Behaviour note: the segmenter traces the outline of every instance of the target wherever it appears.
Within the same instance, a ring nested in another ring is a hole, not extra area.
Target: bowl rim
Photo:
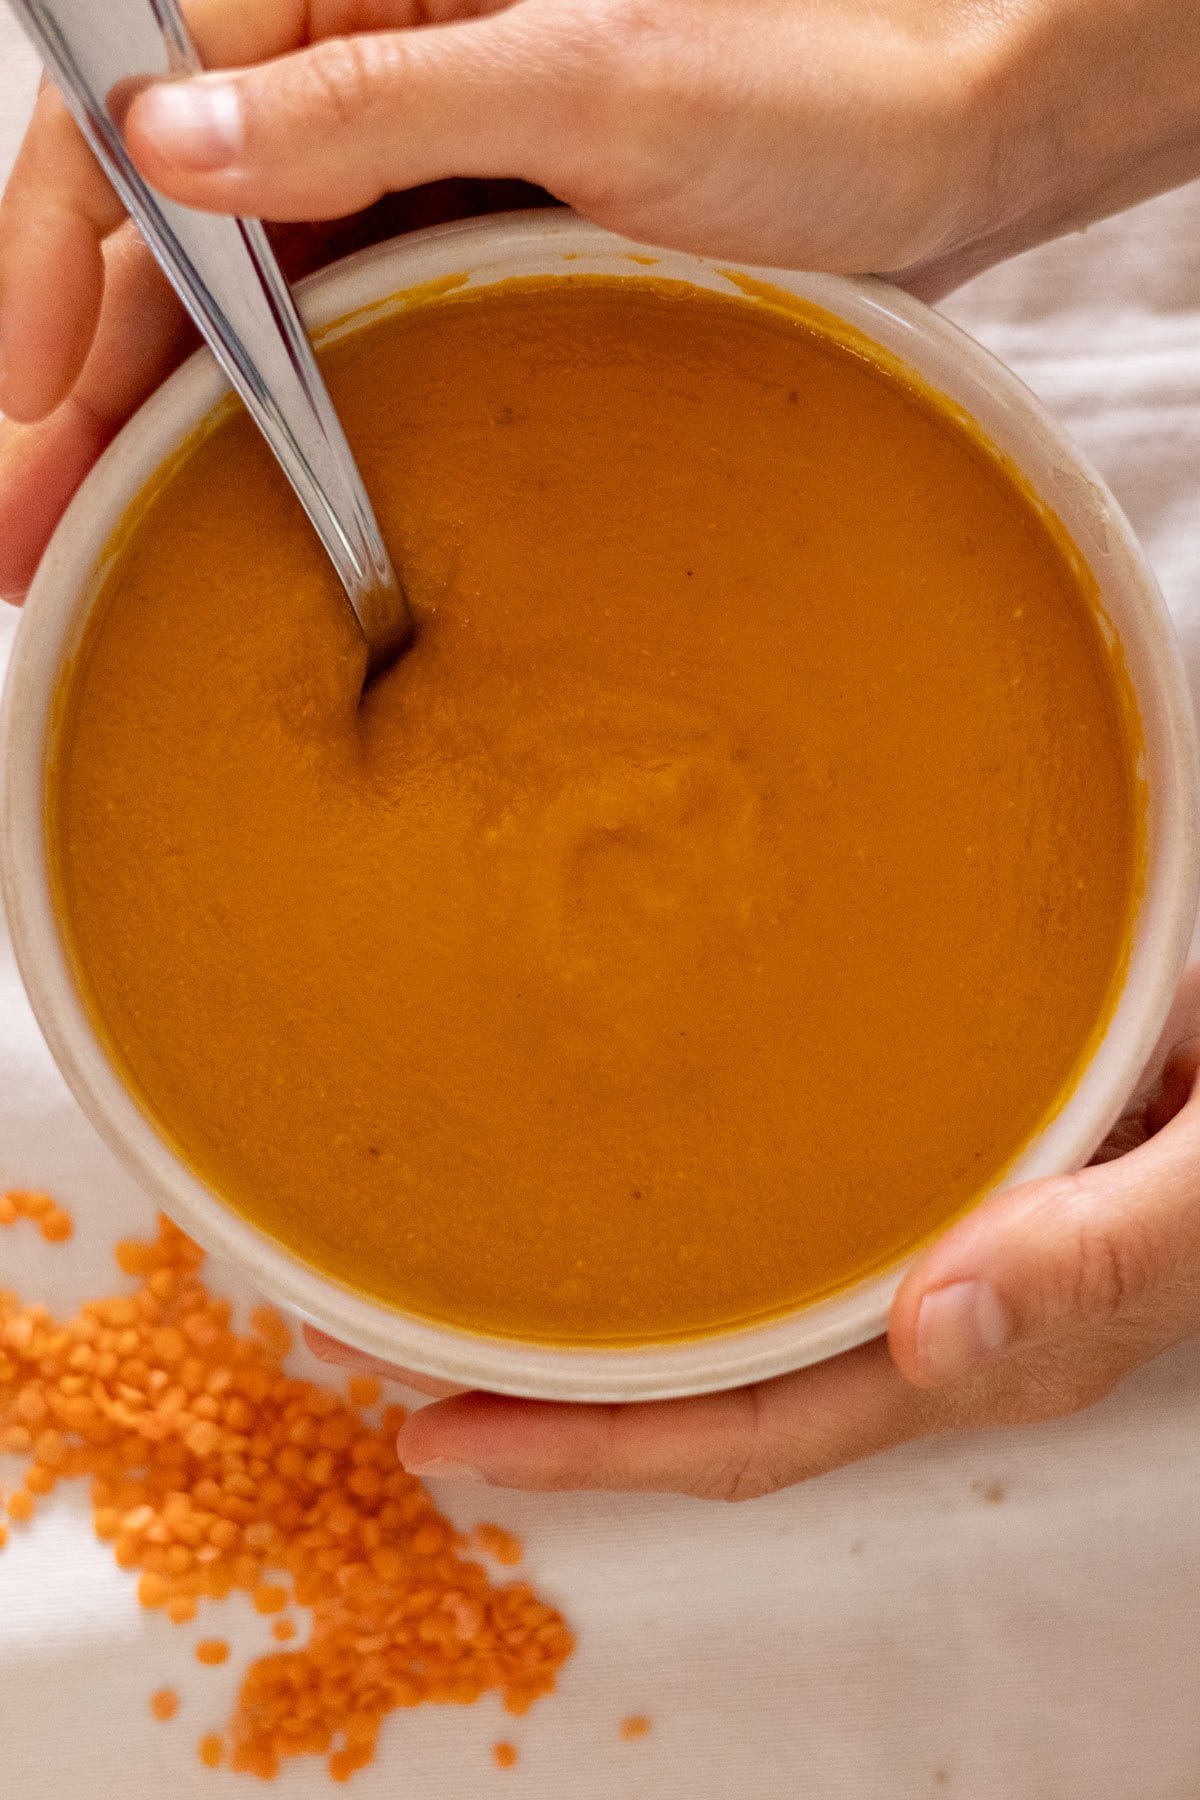
[[[75,985],[52,901],[45,836],[45,783],[58,688],[99,585],[105,547],[147,479],[229,390],[207,350],[199,350],[167,380],[113,440],[72,500],[39,566],[16,637],[0,712],[0,883],[22,980],[54,1059],[92,1125],[144,1189],[208,1251],[238,1266],[266,1293],[303,1318],[371,1354],[455,1384],[541,1398],[606,1402],[670,1398],[733,1387],[800,1368],[870,1340],[884,1331],[891,1298],[919,1249],[882,1272],[785,1315],[702,1336],[634,1346],[553,1346],[433,1324],[342,1286],[266,1235],[209,1190],[160,1136],[106,1056]],[[1103,1037],[1064,1104],[987,1192],[1082,1165],[1114,1124],[1158,1041],[1187,954],[1200,884],[1197,751],[1190,699],[1173,627],[1147,560],[1117,502],[1063,429],[1014,374],[946,317],[883,281],[766,269],[667,251],[617,236],[564,211],[498,214],[437,226],[358,252],[298,285],[308,326],[331,337],[463,272],[474,286],[524,273],[678,277],[733,295],[739,273],[801,297],[862,332],[973,416],[1061,518],[1099,583],[1105,613],[1115,624],[1141,714],[1148,811],[1145,882],[1120,997]]]

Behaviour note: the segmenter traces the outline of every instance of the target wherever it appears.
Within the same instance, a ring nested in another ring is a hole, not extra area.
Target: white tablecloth
[[[532,1576],[575,1621],[582,1641],[557,1697],[515,1722],[490,1703],[398,1713],[386,1724],[379,1763],[355,1780],[362,1799],[472,1800],[511,1788],[537,1800],[915,1800],[919,1795],[995,1800],[1198,1800],[1200,1777],[1200,1344],[1165,1359],[1091,1414],[1047,1429],[933,1443],[738,1510],[664,1499],[460,1495],[460,1517],[496,1516],[526,1536]],[[1025,375],[1090,449],[1147,542],[1200,678],[1200,186],[985,277],[949,309]],[[0,1558],[0,1794],[7,1800],[149,1800],[229,1792],[249,1779],[207,1773],[194,1757],[195,1737],[220,1722],[246,1653],[265,1642],[264,1622],[231,1601],[219,1613],[236,1655],[223,1670],[198,1670],[190,1650],[201,1625],[180,1629],[138,1610],[131,1582],[92,1537],[84,1496],[72,1484]],[[149,1208],[93,1136],[56,1075],[29,1014],[0,927],[0,1185],[48,1185],[76,1211],[81,1231],[67,1251],[28,1247],[28,1230],[0,1237],[0,1281],[64,1309],[111,1285],[111,1242],[149,1218]],[[0,174],[6,169],[29,103],[34,69],[6,16],[0,16]],[[184,1710],[170,1726],[151,1721],[145,1700],[164,1681],[180,1686]],[[322,1768],[289,1768],[278,1791],[296,1797],[330,1792]],[[492,1768],[487,1746],[502,1735],[520,1741],[522,1764],[509,1775]],[[637,1744],[617,1740],[621,1716],[649,1711],[655,1729]],[[0,620],[0,663],[13,633],[9,617]]]

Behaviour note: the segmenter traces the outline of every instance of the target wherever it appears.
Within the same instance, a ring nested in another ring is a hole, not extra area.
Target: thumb
[[[903,1374],[921,1386],[936,1387],[960,1380],[999,1357],[1042,1346],[1111,1336],[1115,1326],[1150,1355],[1194,1331],[1200,1319],[1200,1046],[1194,1039],[1172,1052],[1152,1116],[1171,1101],[1180,1108],[1156,1135],[1128,1154],[1071,1175],[1043,1180],[997,1194],[932,1247],[904,1278],[893,1304],[888,1334],[893,1358]]]
[[[550,185],[566,169],[580,111],[578,99],[589,65],[587,28],[566,9],[552,10],[534,0],[508,10],[454,24],[326,39],[305,50],[251,67],[150,86],[132,103],[124,125],[130,151],[147,180],[177,200],[198,207],[285,220],[337,217],[366,207],[388,192],[448,177],[519,177]]]

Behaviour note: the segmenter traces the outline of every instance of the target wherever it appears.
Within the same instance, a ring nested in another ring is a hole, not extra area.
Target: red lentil
[[[219,1733],[207,1733],[199,1740],[198,1751],[200,1759],[209,1769],[218,1768],[224,1760],[225,1752],[224,1738]]]
[[[357,1410],[379,1400],[379,1383],[354,1377],[346,1399],[283,1370],[292,1335],[274,1308],[257,1308],[246,1337],[234,1331],[229,1303],[212,1296],[199,1277],[204,1254],[166,1219],[153,1242],[125,1241],[115,1253],[119,1268],[137,1284],[135,1292],[89,1301],[67,1322],[0,1291],[0,1449],[29,1458],[23,1485],[6,1501],[9,1520],[24,1524],[59,1479],[89,1479],[96,1535],[137,1578],[140,1602],[183,1625],[207,1602],[243,1590],[264,1614],[299,1605],[312,1612],[308,1642],[261,1656],[246,1669],[226,1732],[205,1734],[196,1748],[205,1765],[272,1778],[287,1757],[322,1755],[333,1778],[343,1782],[372,1761],[380,1725],[391,1710],[428,1701],[468,1703],[496,1691],[511,1714],[521,1715],[552,1689],[574,1642],[564,1620],[522,1580],[496,1585],[469,1552],[471,1541],[437,1513],[425,1489],[397,1463],[393,1441],[404,1411],[389,1405],[378,1428]],[[56,1240],[71,1217],[44,1193],[0,1193],[0,1226],[29,1220]],[[472,1540],[502,1563],[520,1559],[520,1542],[497,1526],[483,1526]],[[200,1640],[200,1660],[225,1660],[225,1640]],[[281,1646],[297,1634],[293,1620],[276,1617],[271,1630]]]
[[[523,1555],[523,1546],[520,1539],[500,1526],[489,1523],[482,1523],[475,1528],[475,1539],[483,1549],[502,1565],[515,1566],[521,1562]]]

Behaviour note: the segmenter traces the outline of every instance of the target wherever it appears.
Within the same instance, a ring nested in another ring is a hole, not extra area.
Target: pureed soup
[[[347,1286],[437,1322],[551,1342],[646,1342],[778,1315],[896,1261],[993,1182],[1069,1092],[1112,1009],[1131,931],[1143,834],[1134,705],[1077,555],[1001,461],[949,408],[810,315],[655,281],[570,277],[450,294],[368,324],[328,349],[323,364],[415,607],[417,642],[359,705],[362,649],[324,554],[249,422],[229,412],[185,449],[125,527],[65,691],[51,783],[51,836],[61,906],[80,984],[105,1043],[147,1113],[194,1171],[254,1225]]]

